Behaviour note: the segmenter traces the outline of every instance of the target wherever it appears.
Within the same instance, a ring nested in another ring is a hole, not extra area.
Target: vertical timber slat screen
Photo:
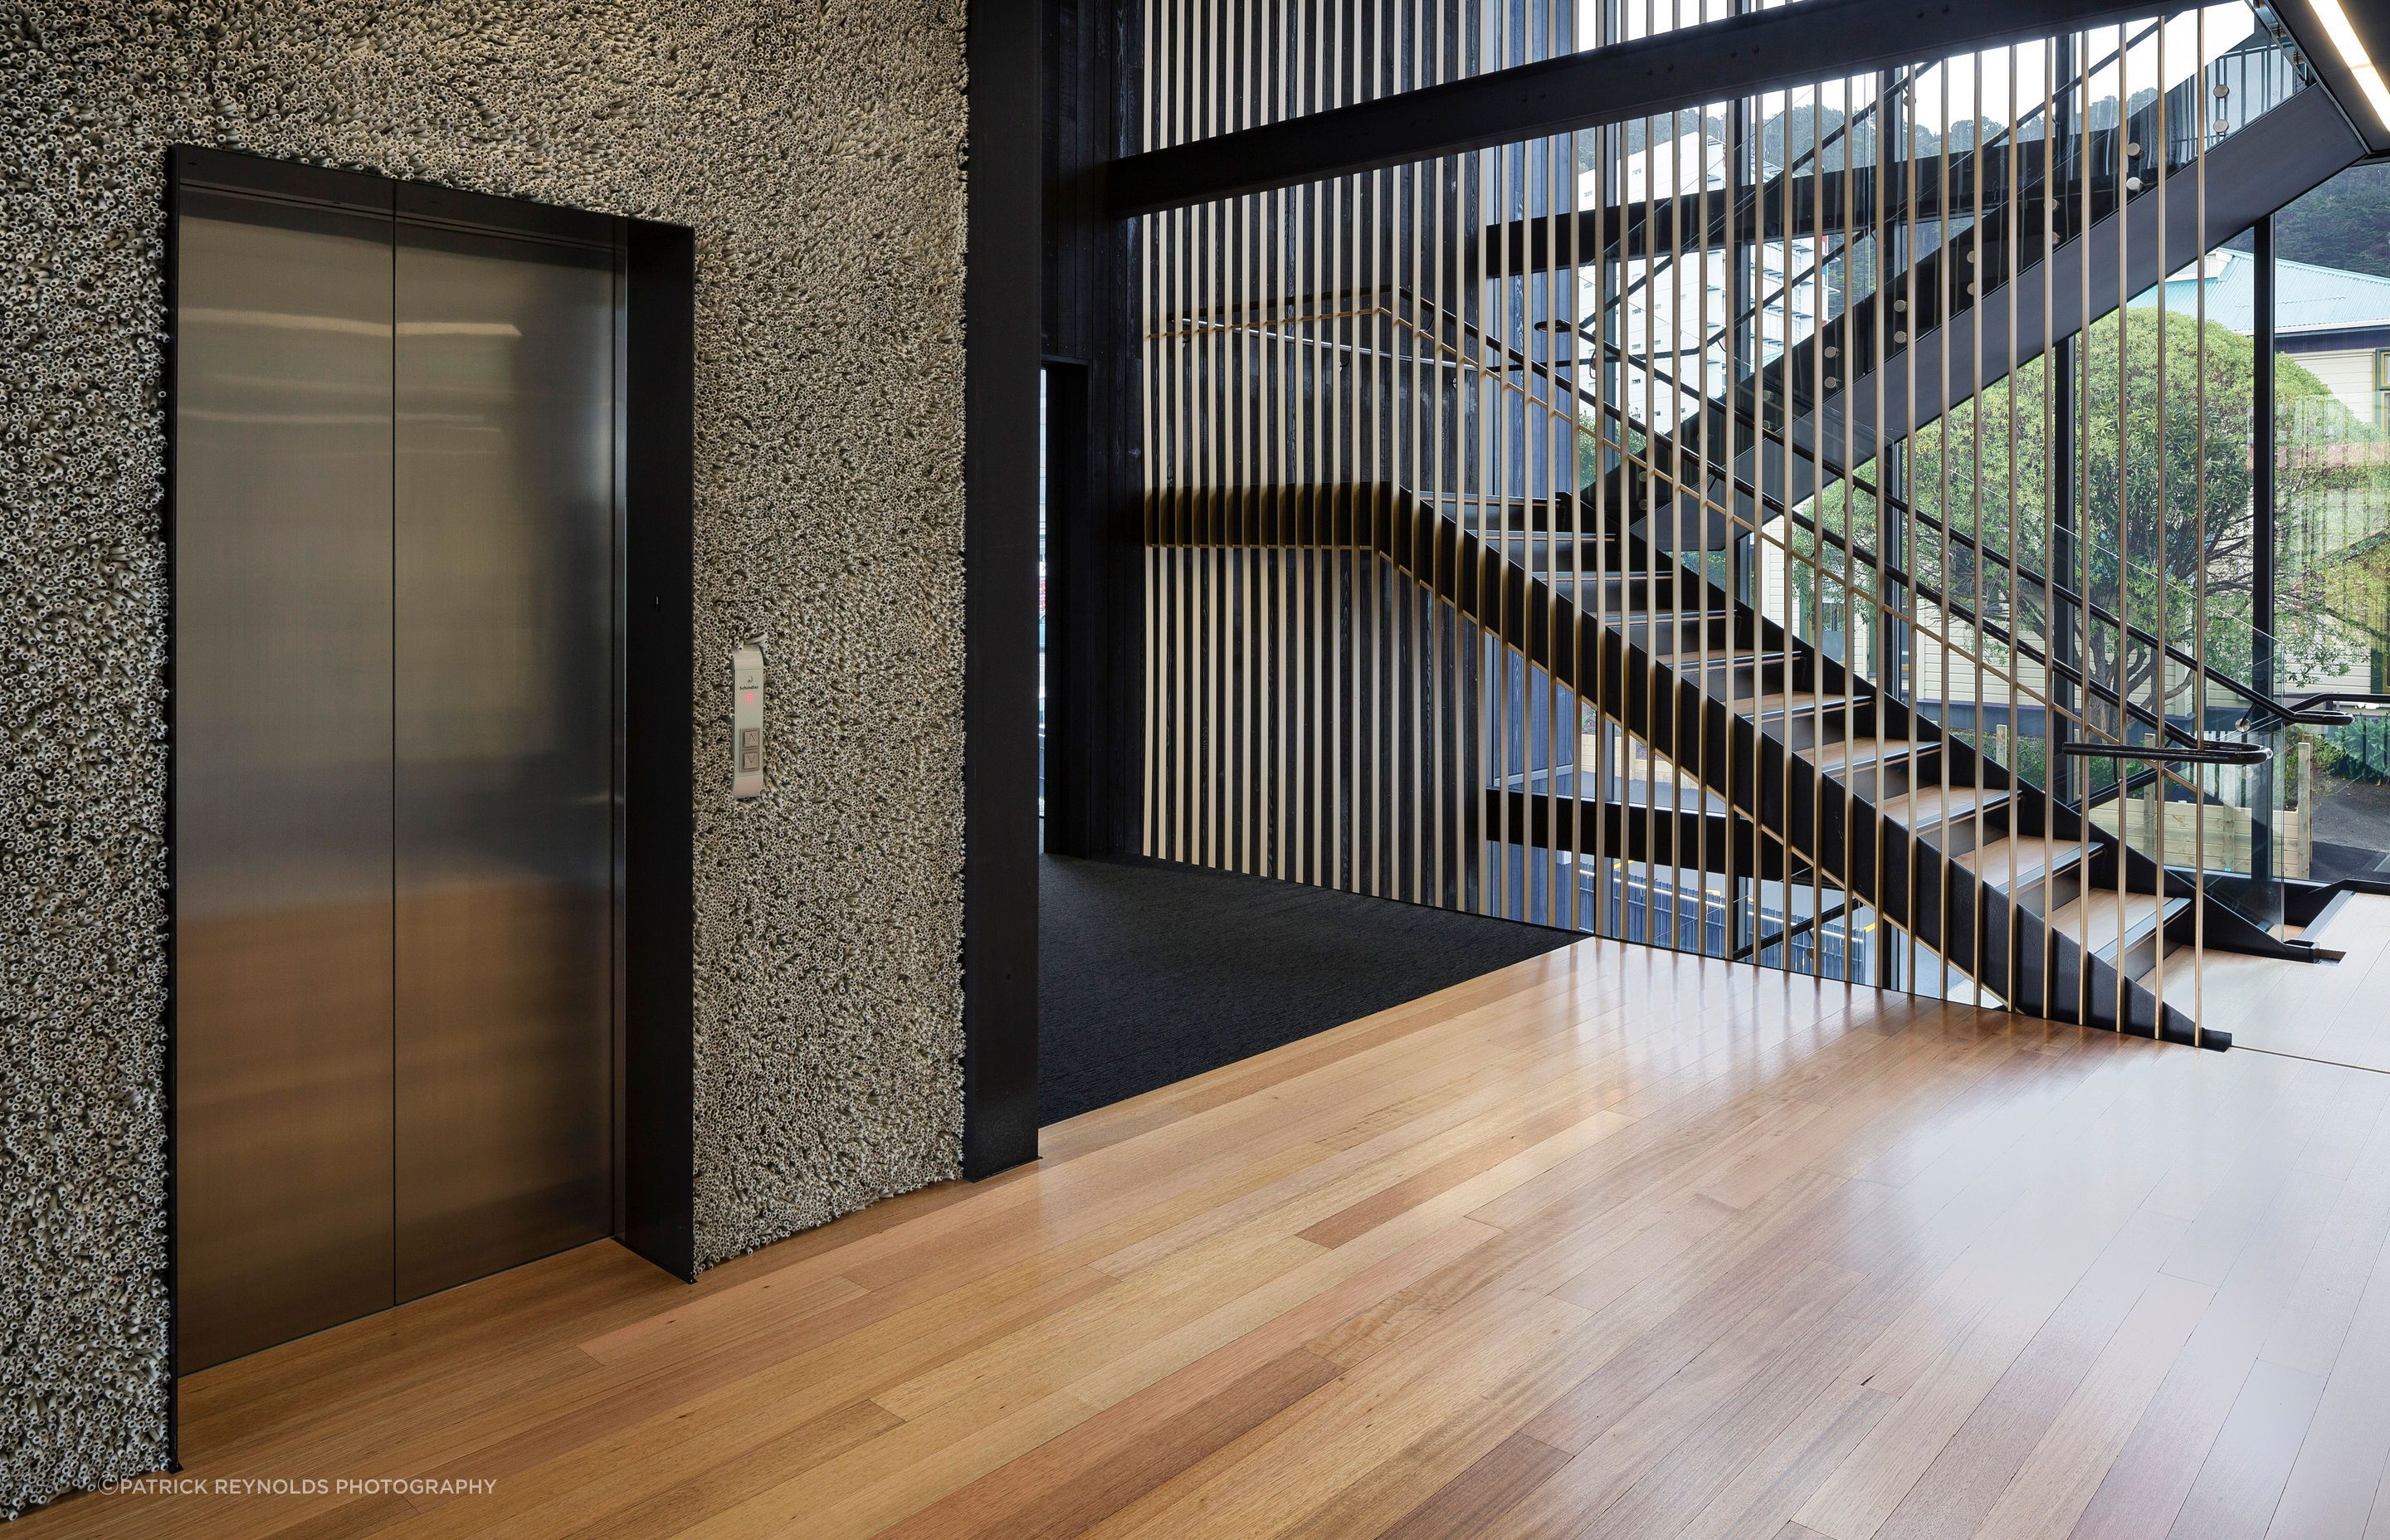
[[[2214,865],[2211,822],[2246,853],[2283,816],[2268,771],[2166,757],[2184,748],[2255,741],[2240,677],[2210,657],[2209,638],[2236,622],[2232,536],[2248,520],[2246,468],[2217,470],[2250,397],[2190,283],[2240,231],[2211,224],[2208,185],[2266,162],[2268,123],[2312,94],[2283,43],[2235,3],[1165,212],[1139,220],[1146,490],[1143,850],[1148,855],[2196,1040],[2199,948],[2212,913],[2280,933],[2262,882]],[[1149,0],[1140,148],[1159,148],[1730,16],[1734,1]]]

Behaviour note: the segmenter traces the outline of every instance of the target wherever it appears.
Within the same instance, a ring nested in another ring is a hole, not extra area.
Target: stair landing
[[[2339,963],[2314,964],[2209,950],[2202,979],[2205,1024],[2231,1033],[2236,1048],[2255,1048],[2390,1072],[2390,896],[2357,894],[2334,916],[2319,938],[2345,954]],[[2166,996],[2188,1012],[2193,1007],[2188,948],[2176,948],[2167,958]]]

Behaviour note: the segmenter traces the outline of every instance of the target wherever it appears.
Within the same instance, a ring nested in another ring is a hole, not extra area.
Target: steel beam
[[[1123,158],[1107,168],[1105,202],[1113,214],[1124,217],[1418,161],[1433,157],[1613,124],[1828,78],[1838,78],[2146,16],[2149,0],[1986,0],[1964,6],[1953,0],[1803,0],[1788,5]]]
[[[2329,95],[2311,85],[2248,124],[2208,153],[2206,225],[2201,229],[2196,200],[2182,195],[2167,210],[2152,196],[2133,197],[2121,215],[2113,211],[2019,270],[2015,358],[2032,358],[2050,340],[2075,334],[2160,280],[2159,252],[2204,250],[2332,177],[2364,154]],[[1902,391],[1888,391],[1880,418],[1874,406],[1873,365],[1829,395],[1822,414],[1807,402],[1793,404],[1794,418],[1784,431],[1791,447],[1779,502],[1796,507],[1813,494],[1816,465],[1840,463],[1824,446],[1853,443],[1862,461],[2007,375],[2011,357],[2008,343],[1978,353],[1963,311],[1955,307],[1947,324],[1936,324],[1880,366],[1917,383],[1913,402]],[[2083,267],[2081,244],[2089,243],[2090,304],[2062,286],[2053,292],[2045,334],[2043,291],[2050,277]],[[1719,472],[1748,483],[1755,473],[1756,456],[1747,448]],[[1976,303],[2005,314],[2008,290],[1995,287]],[[1796,353],[1841,340],[1841,331],[1831,327],[1799,344]],[[1752,417],[1749,379],[1738,386],[1741,415]],[[2130,271],[2120,276],[2116,257],[2121,240]],[[2187,166],[2168,174],[2189,182],[2196,171]],[[1950,396],[1942,400],[1937,383],[1947,379]],[[2158,235],[2162,212],[2166,226],[2163,245]],[[1677,436],[1691,432],[1690,417]],[[1727,408],[1715,398],[1709,410]]]

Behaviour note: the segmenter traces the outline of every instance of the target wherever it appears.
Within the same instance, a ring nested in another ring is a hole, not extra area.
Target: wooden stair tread
[[[1939,749],[1937,743],[1898,738],[1858,738],[1798,749],[1794,752],[1825,772],[1918,757]]]
[[[1747,717],[1779,716],[1792,713],[1809,714],[1820,712],[1832,712],[1847,710],[1859,702],[1851,697],[1814,691],[1775,692],[1757,697],[1742,697],[1733,701],[1733,709],[1738,714]]]
[[[1679,630],[1710,623],[1717,618],[1697,611],[1676,612],[1630,610],[1611,611],[1606,618],[1607,624],[1623,629],[1653,629],[1672,626]]]
[[[2323,1046],[2300,1036],[2304,1024],[2285,1027],[2282,1016],[2300,1017],[2303,989],[2323,965],[2208,948],[2201,959],[2189,943],[2175,943],[2165,950],[2164,996],[2168,1006],[2239,1040],[2252,1031],[2266,1040],[2266,1046],[2311,1049]],[[2133,982],[2142,989],[2155,994],[2160,986],[2156,961],[2138,973]],[[2329,1019],[2333,1012],[2306,1012]],[[2289,1043],[2271,1034],[2283,1033]]]
[[[1759,652],[1755,653],[1732,651],[1722,648],[1713,652],[1707,660],[1679,657],[1673,661],[1673,666],[1680,670],[1702,668],[1715,668],[1785,661],[1786,654],[1780,651]]]
[[[1879,815],[1908,829],[1933,828],[1951,820],[1999,806],[2010,801],[2013,793],[2002,789],[1955,785],[1947,787],[1930,785],[1873,802]]]
[[[1704,622],[1713,618],[1695,611],[1677,612],[1636,610],[1610,611],[1607,623],[1624,627],[1633,627],[1672,623],[1680,627]]]
[[[2275,984],[2301,982],[2308,969],[2322,966],[2299,960],[2226,951],[2209,946],[2200,966],[2206,983],[2265,990]],[[2189,987],[2176,984],[2178,979],[2188,980],[2194,950],[2188,943],[2170,945],[2165,953],[2171,998]],[[2137,976],[2136,983],[2152,980],[2157,969],[2154,962]],[[2218,1020],[2216,1025],[2229,1028],[2230,1023]]]
[[[1956,864],[1989,885],[2006,892],[2014,884],[2062,869],[2080,860],[2087,850],[2081,842],[2050,837],[2009,835],[1984,844],[1953,858]]]
[[[2225,978],[2271,979],[2294,982],[2312,978],[2312,970],[2339,966],[2331,962],[2314,962],[2294,957],[2278,957],[2219,949],[2212,944],[2204,952],[2203,969],[2211,981]],[[2191,949],[2186,943],[2168,950],[2170,972],[2177,964],[2188,967]]]
[[[2116,948],[2120,931],[2118,894],[2114,890],[2093,890],[2046,917],[2047,922],[2056,932],[2087,945],[2094,955],[2106,956]],[[2136,940],[2164,914],[2171,915],[2187,900],[2161,899],[2158,895],[2128,892],[2122,894],[2122,934]]]

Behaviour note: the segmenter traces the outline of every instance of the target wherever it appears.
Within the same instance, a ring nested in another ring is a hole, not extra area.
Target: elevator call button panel
[[[734,798],[748,799],[760,795],[765,788],[764,729],[765,658],[760,647],[747,646],[733,652],[734,693],[732,760]]]

